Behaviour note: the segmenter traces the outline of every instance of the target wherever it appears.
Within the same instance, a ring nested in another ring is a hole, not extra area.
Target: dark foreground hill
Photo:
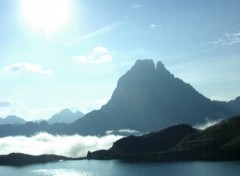
[[[119,140],[114,143],[112,147],[108,150],[102,150],[91,153],[90,151],[88,154],[88,159],[118,159],[134,161],[167,161],[190,160],[240,160],[240,116],[226,120],[224,120],[215,125],[204,130],[197,130],[188,125],[179,125],[170,127],[165,129],[158,132],[151,133],[141,136],[130,136]]]
[[[44,163],[51,162],[55,162],[61,160],[67,160],[71,159],[63,156],[53,155],[42,155],[36,156],[24,154],[18,153],[11,153],[13,154],[5,155],[0,155],[0,165],[8,165],[19,166],[31,164]]]
[[[150,133],[140,136],[131,136],[123,138],[115,142],[109,150],[101,150],[93,152],[88,152],[87,157],[85,158],[72,158],[55,155],[43,155],[35,156],[18,153],[14,153],[7,155],[0,155],[0,165],[11,165],[18,166],[39,163],[55,162],[61,160],[99,159],[103,160],[110,159],[119,159],[127,161],[140,161],[147,162],[176,161],[203,160],[240,160],[240,116],[224,120],[215,125],[204,130],[198,130],[193,128],[189,125],[183,124],[172,126],[157,132]]]

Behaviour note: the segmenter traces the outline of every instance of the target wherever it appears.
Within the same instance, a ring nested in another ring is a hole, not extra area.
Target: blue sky
[[[240,0],[234,0],[117,0],[0,0],[0,118],[12,114],[17,115],[27,120],[46,119],[58,111],[66,107],[86,113],[99,108],[108,101],[117,83],[118,78],[131,68],[137,59],[153,59],[156,63],[159,59],[176,76],[191,84],[200,92],[211,99],[224,100],[231,100],[240,95]]]

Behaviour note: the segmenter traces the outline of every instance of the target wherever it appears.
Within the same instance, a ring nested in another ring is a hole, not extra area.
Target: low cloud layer
[[[114,142],[123,137],[119,135],[107,135],[102,137],[92,136],[82,136],[78,135],[66,136],[53,135],[46,133],[40,133],[31,137],[20,136],[0,138],[0,155],[12,153],[22,153],[34,155],[47,154],[54,154],[66,156],[71,157],[79,157],[86,156],[88,151],[93,151],[101,149],[107,149],[111,147]]]
[[[142,134],[138,131],[131,129],[122,129],[118,130],[112,130],[106,131],[106,134],[109,135],[114,135],[112,134],[118,135],[116,134],[125,136],[134,135],[138,135]]]
[[[202,124],[199,124],[194,127],[201,130],[203,130],[218,123],[223,119],[219,119],[214,121],[206,120],[206,123]]]

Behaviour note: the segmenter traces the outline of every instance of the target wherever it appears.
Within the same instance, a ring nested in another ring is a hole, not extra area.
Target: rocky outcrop
[[[119,79],[117,86],[113,93],[111,98],[108,103],[99,110],[88,113],[82,118],[73,123],[67,130],[70,134],[75,132],[86,135],[93,134],[91,135],[104,134],[108,130],[130,129],[134,129],[141,132],[150,132],[165,128],[172,125],[184,123],[194,125],[205,122],[206,119],[212,120],[228,118],[232,115],[231,111],[227,110],[223,107],[207,98],[195,90],[192,86],[177,78],[167,70],[161,62],[158,62],[156,66],[152,60],[138,60],[130,70]]]

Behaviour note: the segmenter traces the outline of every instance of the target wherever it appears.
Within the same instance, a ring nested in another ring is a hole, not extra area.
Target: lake
[[[123,162],[115,160],[106,161],[88,160],[83,160],[79,161],[66,161],[44,164],[38,164],[21,167],[0,166],[0,176],[11,176],[15,175],[20,176],[162,176],[160,175],[167,176],[227,176],[225,175],[234,176],[239,176],[240,170],[240,161],[234,162],[188,162],[154,163],[131,163]]]

